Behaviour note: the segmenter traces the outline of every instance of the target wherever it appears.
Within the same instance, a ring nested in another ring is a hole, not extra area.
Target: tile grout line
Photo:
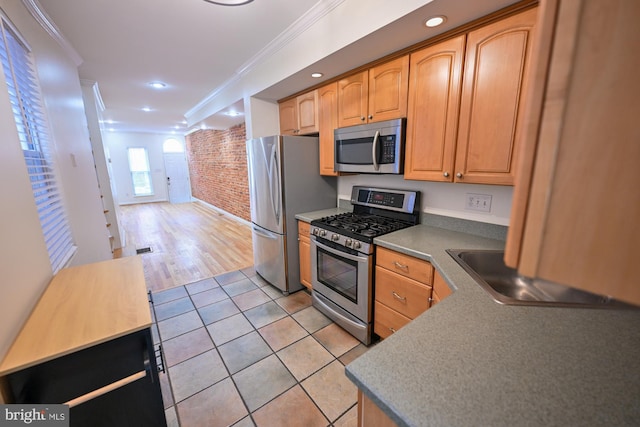
[[[168,366],[166,372],[172,398],[174,411],[180,424],[180,418],[177,408],[178,403],[182,402],[228,378],[232,381],[235,389],[241,399],[251,421],[255,424],[253,414],[257,411],[275,400],[292,389],[296,386],[300,386],[304,393],[327,421],[329,426],[333,426],[335,421],[337,421],[356,406],[357,402],[350,406],[338,415],[335,420],[331,420],[303,386],[301,383],[336,361],[345,366],[339,358],[353,350],[356,346],[348,350],[339,356],[335,356],[328,347],[316,338],[313,334],[321,330],[328,325],[321,328],[317,331],[311,332],[302,325],[293,315],[311,306],[307,306],[293,312],[289,312],[286,308],[277,302],[277,300],[288,297],[284,296],[275,299],[270,295],[263,291],[269,298],[270,300],[246,310],[241,309],[233,298],[234,297],[251,291],[242,292],[236,295],[232,296],[225,290],[225,285],[231,285],[242,280],[248,279],[256,286],[255,290],[264,288],[266,285],[261,286],[252,279],[253,276],[247,276],[244,271],[238,270],[245,278],[223,284],[217,281],[214,275],[212,278],[227,296],[224,300],[216,301],[201,307],[196,306],[193,296],[217,288],[215,287],[198,292],[190,293],[187,287],[192,284],[181,285],[184,289],[194,309],[161,320],[164,321],[188,313],[195,310],[198,317],[206,331],[216,351],[226,370],[227,376],[220,380],[189,396],[184,397],[180,402],[176,402],[170,375],[168,373]],[[263,357],[238,371],[232,375],[225,360],[220,352],[220,346],[234,341],[251,333],[256,332],[264,342],[264,338],[258,330],[283,319],[290,317],[293,321],[305,331],[304,337],[300,338],[280,349],[276,350],[267,342],[265,342],[271,351],[269,355]],[[253,411],[250,411],[246,401],[240,392],[233,376],[238,373],[271,356],[275,355],[277,359],[291,376],[295,380],[295,384],[270,399],[262,405]],[[219,345],[216,344],[199,310],[205,307],[225,300],[229,299],[240,312],[217,320],[211,323],[212,324],[238,314],[242,314],[244,319],[253,327],[251,331],[236,337],[229,341]],[[331,355],[332,360],[315,370],[300,381],[294,375],[278,353],[279,352],[299,342],[307,337],[311,337],[318,344]],[[255,308],[268,303],[269,302],[275,302],[286,314],[286,316],[268,323],[257,328],[246,315],[245,311]],[[158,326],[158,335],[161,345],[163,342],[162,335]],[[184,296],[165,301],[162,304],[178,300],[186,296]],[[200,353],[180,362],[183,363],[204,353]],[[172,339],[192,331],[188,331],[170,338]],[[246,416],[236,422],[234,425],[246,419]],[[160,322],[156,316],[156,324]]]

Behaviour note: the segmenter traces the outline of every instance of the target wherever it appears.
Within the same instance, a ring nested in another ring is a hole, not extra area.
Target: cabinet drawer
[[[384,305],[377,301],[374,302],[374,332],[382,338],[386,338],[412,320],[410,319]]]
[[[383,267],[389,270],[418,281],[428,285],[432,285],[433,275],[433,267],[429,262],[381,247],[377,247],[376,252],[376,265]]]
[[[308,237],[310,236],[310,223],[309,223],[299,220],[298,223],[298,231],[299,235],[305,236]]]
[[[413,280],[379,267],[376,267],[375,290],[375,299],[398,312],[411,319],[415,318],[429,307],[429,300],[431,296],[432,288]]]

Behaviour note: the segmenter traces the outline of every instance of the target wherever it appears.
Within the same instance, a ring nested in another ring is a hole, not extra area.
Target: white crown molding
[[[227,87],[236,82],[265,60],[284,47],[303,33],[314,24],[328,14],[346,0],[320,0],[313,7],[291,25],[263,49],[238,68],[232,76],[211,92],[203,99],[191,109],[185,113],[185,117],[189,118],[209,103],[220,93]]]
[[[22,0],[23,5],[24,5],[33,17],[41,26],[65,51],[73,61],[77,67],[81,65],[83,61],[83,59],[75,49],[59,30],[55,24],[43,9],[37,0]]]
[[[100,112],[104,112],[106,108],[103,101],[99,87],[98,83],[96,81],[87,79],[80,79],[80,84],[83,86],[89,87],[92,89],[94,96],[96,105]]]

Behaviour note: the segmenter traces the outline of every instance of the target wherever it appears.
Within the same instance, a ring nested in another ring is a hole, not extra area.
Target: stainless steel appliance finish
[[[282,136],[278,135],[253,139],[246,142],[248,167],[254,260],[254,267],[259,275],[286,294],[302,289],[299,274],[299,261],[297,235],[297,224],[294,215],[298,213],[335,207],[337,202],[335,177],[321,177],[319,170],[318,137]]]
[[[618,301],[607,296],[595,294],[540,279],[533,279],[522,276],[516,270],[505,265],[504,260],[504,250],[464,250],[450,249],[446,250],[496,302],[509,305],[527,305],[555,307],[603,308],[638,309],[637,307]]]
[[[354,207],[353,212],[326,217],[312,221],[311,226],[312,302],[315,307],[367,345],[372,341],[374,269],[374,237],[417,224],[419,216],[419,192],[407,191],[353,186],[351,200]]]
[[[406,119],[391,120],[341,128],[334,130],[335,170],[339,172],[348,172],[382,174],[399,174],[403,173],[405,131],[406,127]]]

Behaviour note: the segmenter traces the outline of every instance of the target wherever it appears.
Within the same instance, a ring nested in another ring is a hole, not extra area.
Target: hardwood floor
[[[155,203],[121,206],[121,226],[126,234],[126,246],[113,257],[136,255],[136,250],[150,246],[152,251],[142,255],[145,274],[148,286],[154,292],[191,283],[223,273],[242,269],[253,265],[252,239],[250,227],[197,202],[183,204]]]

